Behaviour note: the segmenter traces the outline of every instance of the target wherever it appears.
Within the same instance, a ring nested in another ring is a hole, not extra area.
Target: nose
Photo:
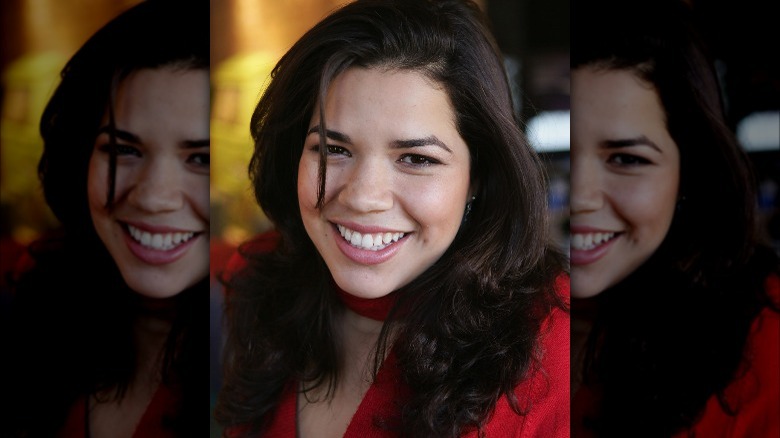
[[[393,205],[392,172],[380,159],[367,159],[357,161],[352,168],[346,172],[344,184],[338,195],[338,200],[352,210],[361,213],[379,212],[389,210]]]
[[[599,210],[603,205],[603,197],[602,176],[599,171],[599,167],[596,162],[588,157],[578,157],[576,153],[572,153],[571,164],[571,194],[570,205],[572,214],[589,212]]]
[[[128,195],[128,202],[139,210],[151,213],[158,213],[178,210],[183,207],[184,201],[181,172],[176,164],[170,160],[160,159],[151,159],[138,174],[137,178]]]

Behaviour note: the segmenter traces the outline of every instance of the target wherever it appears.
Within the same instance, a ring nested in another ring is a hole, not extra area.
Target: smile
[[[604,233],[583,233],[573,234],[571,240],[571,247],[575,250],[591,250],[610,241],[616,237],[619,234],[614,232],[606,232]]]
[[[574,266],[578,266],[587,265],[595,262],[605,256],[612,245],[623,233],[617,232],[582,230],[579,231],[573,230],[571,241],[570,263]]]
[[[171,250],[187,242],[195,236],[196,232],[180,232],[154,233],[142,230],[126,223],[127,229],[131,237],[142,246],[148,248],[160,251],[166,251]]]
[[[404,237],[407,234],[400,232],[368,233],[362,234],[358,232],[337,224],[338,231],[347,242],[354,247],[365,250],[378,251],[383,249],[393,244]]]

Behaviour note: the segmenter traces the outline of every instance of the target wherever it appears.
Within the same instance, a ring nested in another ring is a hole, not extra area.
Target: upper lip
[[[410,232],[396,229],[389,228],[381,226],[371,225],[363,225],[352,222],[344,221],[330,221],[337,225],[341,225],[353,231],[356,231],[362,234],[389,233],[402,233],[407,234]]]
[[[196,230],[190,229],[185,229],[168,226],[147,224],[148,223],[138,222],[132,221],[120,220],[121,223],[124,223],[138,229],[152,233],[198,233],[201,232]]]
[[[573,234],[601,233],[619,233],[619,231],[602,229],[589,226],[579,225],[570,225],[570,233]]]

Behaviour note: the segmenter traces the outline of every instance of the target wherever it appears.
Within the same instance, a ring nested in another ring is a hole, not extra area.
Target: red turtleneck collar
[[[343,290],[333,282],[333,284],[339,298],[345,306],[354,312],[362,316],[379,321],[384,321],[387,317],[390,311],[395,304],[397,299],[397,292],[393,292],[385,296],[373,299],[362,298],[353,295]]]

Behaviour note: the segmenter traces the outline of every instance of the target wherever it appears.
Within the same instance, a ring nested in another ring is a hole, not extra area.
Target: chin
[[[378,281],[374,281],[371,277],[357,278],[357,279],[350,276],[334,276],[334,280],[340,289],[354,296],[367,299],[380,298],[389,294],[398,289],[401,286],[392,288],[389,287],[377,288]]]
[[[140,275],[126,276],[123,274],[124,279],[130,289],[143,297],[155,299],[163,299],[172,298],[193,285],[197,284],[198,280],[194,279],[188,281],[184,281],[180,278],[174,279],[168,279],[156,277],[152,278],[143,278],[146,276]]]
[[[599,295],[608,288],[607,282],[599,279],[588,278],[587,274],[583,273],[579,273],[576,269],[572,269],[570,276],[571,280],[571,297],[582,299],[589,298]]]

